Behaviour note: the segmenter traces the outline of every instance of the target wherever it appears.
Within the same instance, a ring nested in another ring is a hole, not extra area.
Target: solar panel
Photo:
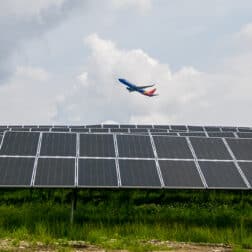
[[[187,142],[185,138],[181,137],[158,136],[153,136],[154,141],[155,143],[157,154],[159,158],[172,158],[193,159],[192,153],[191,152],[187,144]]]
[[[187,129],[188,128],[184,125],[171,125],[171,130],[182,131],[186,131]]]
[[[43,156],[76,156],[76,134],[72,133],[43,133],[40,155]]]
[[[132,160],[128,159],[126,160],[119,160],[119,164],[121,179],[122,187],[161,187],[161,185],[154,160]]]
[[[112,134],[80,134],[80,156],[93,157],[115,157],[115,152],[113,136]]]
[[[178,133],[177,132],[173,132],[163,133],[158,132],[156,133],[151,133],[151,135],[156,135],[159,136],[157,135],[170,136],[178,136]]]
[[[194,137],[190,137],[190,140],[196,155],[198,159],[204,159],[223,160],[231,160],[232,158],[230,155],[223,142],[222,139],[216,138],[206,138]]]
[[[205,126],[205,130],[210,132],[214,131],[212,132],[220,132],[220,128],[215,126]]]
[[[115,161],[114,159],[79,159],[78,172],[78,185],[81,187],[118,187],[117,175]]]
[[[71,129],[85,129],[85,128],[84,124],[83,126],[79,125],[72,125],[68,127]]]
[[[85,133],[89,132],[89,129],[85,128],[71,128],[71,132],[74,132]]]
[[[252,138],[252,133],[248,132],[244,132],[240,133],[241,132],[237,133],[238,137],[241,138]]]
[[[119,128],[119,125],[115,124],[105,124],[104,123],[103,128]]]
[[[86,125],[86,128],[101,128],[103,126],[101,125],[97,124],[99,125]]]
[[[164,183],[165,187],[170,188],[203,188],[204,186],[202,182],[194,161],[179,161],[163,160],[159,160],[159,164],[163,178]]]
[[[236,159],[241,160],[252,160],[252,139],[228,139],[226,140],[236,158]]]
[[[28,128],[9,128],[9,130],[16,131],[20,131],[27,132],[31,130]]]
[[[28,156],[32,156],[36,155],[39,136],[39,133],[32,132],[6,132],[3,141],[2,146],[0,150],[0,155],[17,155]]]
[[[148,124],[144,125],[137,125],[137,128],[142,129],[148,129],[153,128],[152,125],[146,125]]]
[[[133,157],[144,158],[142,157],[148,158],[152,158],[155,156],[154,155],[151,143],[150,138],[149,136],[135,135],[117,135],[117,140],[119,156],[122,157]]]
[[[150,129],[150,132],[153,133],[167,133],[167,130],[165,129]]]
[[[120,133],[128,133],[128,129],[126,128],[112,128],[111,131],[113,133],[117,133],[115,132]]]
[[[207,135],[203,132],[180,132],[179,135],[182,136],[199,136],[204,137]]]
[[[252,162],[240,162],[238,163],[240,167],[247,179],[250,185],[252,186]]]
[[[148,133],[148,130],[144,128],[138,128],[136,129],[130,129],[130,132],[133,133]]]
[[[54,127],[56,128],[52,128],[51,131],[54,132],[69,132],[69,128],[65,128],[61,127],[63,128],[59,127]]]
[[[109,132],[109,128],[92,128],[90,129],[92,133],[108,133]]]
[[[167,129],[165,130],[170,129],[170,126],[168,125],[153,125],[154,129]]]
[[[204,128],[201,126],[188,126],[188,130],[191,131],[204,131]]]
[[[128,124],[122,124],[121,123],[120,128],[128,128],[126,129],[131,128],[136,128],[136,125]]]
[[[2,186],[19,187],[23,187],[30,186],[32,175],[34,163],[35,158],[22,158],[4,157],[0,157],[0,187]]]
[[[200,167],[205,178],[208,186],[210,188],[246,188],[246,186],[234,163],[232,162],[220,162],[202,161],[204,162],[199,162]]]
[[[248,127],[238,127],[239,132],[252,132],[252,129]]]
[[[45,132],[50,130],[50,128],[45,127],[42,127],[38,128],[31,128],[31,131],[40,132],[46,131]]]
[[[39,158],[38,160],[35,181],[34,186],[53,187],[62,187],[60,186],[69,187],[73,187],[75,184],[75,159],[73,158]]]
[[[232,132],[236,132],[237,130],[237,128],[235,127],[221,127],[222,131],[227,132],[225,131]]]
[[[209,137],[225,137],[230,138],[228,137],[234,138],[235,137],[233,133],[231,132],[210,132],[208,133]]]

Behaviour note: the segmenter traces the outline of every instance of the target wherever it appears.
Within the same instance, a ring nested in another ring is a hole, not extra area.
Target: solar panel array
[[[237,134],[250,134],[250,128],[218,127],[147,125],[95,125],[93,126],[40,126],[17,126],[1,127],[3,134],[0,151],[0,187],[46,187],[111,188],[178,188],[185,189],[189,188],[196,189],[251,189],[252,181],[252,138],[242,138]],[[92,132],[92,129],[100,129],[100,132]],[[133,132],[132,130],[142,130],[147,132]],[[176,130],[176,135],[167,135],[172,132]],[[232,137],[227,133],[234,133]],[[119,131],[127,129],[127,132]],[[159,130],[167,132],[156,132]]]

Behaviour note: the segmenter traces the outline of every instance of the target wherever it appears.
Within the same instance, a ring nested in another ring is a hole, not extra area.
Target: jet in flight
[[[156,84],[144,86],[137,86],[134,84],[133,84],[127,80],[125,79],[120,79],[122,78],[118,79],[121,83],[127,86],[127,90],[130,92],[136,91],[137,92],[141,93],[143,95],[151,97],[153,96],[157,96],[159,94],[154,94],[156,90],[156,88],[149,90],[144,90],[147,88],[152,87]]]

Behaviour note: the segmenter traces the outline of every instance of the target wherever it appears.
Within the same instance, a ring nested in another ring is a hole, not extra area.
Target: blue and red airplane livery
[[[121,79],[118,79],[121,83],[127,86],[127,90],[130,92],[136,91],[137,92],[141,93],[143,95],[151,97],[156,96],[159,94],[154,94],[156,90],[156,88],[149,90],[144,90],[147,88],[152,87],[156,84],[144,86],[137,86],[134,84],[125,79],[119,78]]]

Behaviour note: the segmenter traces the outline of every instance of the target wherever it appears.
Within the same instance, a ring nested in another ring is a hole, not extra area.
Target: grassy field
[[[109,249],[150,250],[152,246],[144,242],[151,240],[169,240],[191,242],[222,243],[231,245],[237,248],[252,248],[252,194],[248,191],[232,191],[228,192],[220,191],[182,191],[174,190],[168,191],[152,190],[79,190],[77,208],[74,214],[74,223],[70,224],[71,203],[72,191],[68,190],[17,190],[2,189],[0,195],[0,238],[9,238],[18,241],[22,240],[39,241],[49,244],[57,240],[83,240]]]

